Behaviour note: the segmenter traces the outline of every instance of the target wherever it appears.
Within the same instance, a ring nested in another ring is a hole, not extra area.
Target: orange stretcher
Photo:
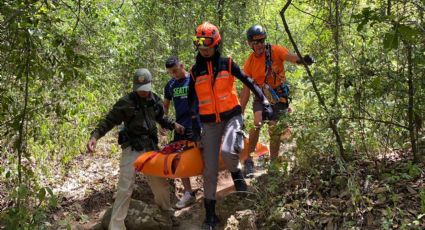
[[[200,149],[195,142],[187,141],[177,141],[166,145],[161,150],[145,152],[138,157],[134,163],[134,166],[136,170],[146,175],[156,176],[170,178],[183,178],[201,175],[203,170],[204,166]],[[240,154],[240,161],[243,161],[248,158],[249,153],[248,148],[248,138],[244,138],[244,148]],[[257,156],[265,155],[269,151],[268,147],[260,143],[258,143],[255,151]],[[220,154],[219,170],[224,170],[225,166]]]

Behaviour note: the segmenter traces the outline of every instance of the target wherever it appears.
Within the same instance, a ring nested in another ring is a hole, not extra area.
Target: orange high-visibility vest
[[[220,122],[220,114],[231,110],[240,105],[235,85],[235,77],[231,73],[231,58],[228,59],[228,64],[226,63],[219,63],[219,67],[217,75],[214,80],[213,66],[211,61],[207,61],[207,65],[208,71],[203,75],[197,76],[192,74],[195,84],[195,90],[198,98],[199,104],[199,112],[200,116],[207,115],[215,115],[216,123]],[[220,62],[227,60],[225,59],[220,59]]]

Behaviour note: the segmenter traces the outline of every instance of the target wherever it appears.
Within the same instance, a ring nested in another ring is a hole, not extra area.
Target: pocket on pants
[[[245,134],[242,130],[238,130],[237,132],[236,130],[236,138],[234,144],[234,149],[236,153],[240,153],[243,150],[244,146],[244,140]]]

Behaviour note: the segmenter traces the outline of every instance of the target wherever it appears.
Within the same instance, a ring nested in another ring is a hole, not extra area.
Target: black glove
[[[303,58],[297,61],[298,64],[306,63],[307,65],[311,65],[315,62],[314,58],[308,55],[305,55]]]
[[[269,104],[263,104],[263,110],[262,114],[263,120],[271,120],[273,116],[273,110],[271,105]]]

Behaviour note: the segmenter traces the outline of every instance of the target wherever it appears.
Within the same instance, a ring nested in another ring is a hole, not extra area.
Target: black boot
[[[247,185],[242,174],[241,170],[239,168],[239,170],[235,172],[231,172],[231,174],[234,184],[235,188],[237,192],[246,192],[247,190]]]
[[[206,212],[206,216],[203,225],[202,229],[214,229],[215,226],[220,222],[216,214],[215,213],[215,208],[216,200],[212,200],[204,198],[204,204]]]

